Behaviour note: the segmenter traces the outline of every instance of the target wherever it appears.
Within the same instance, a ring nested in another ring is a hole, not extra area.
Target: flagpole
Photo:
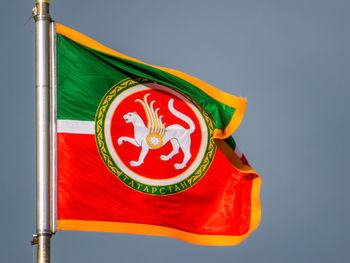
[[[50,192],[51,226],[51,233],[55,234],[57,230],[57,167],[57,155],[56,151],[57,145],[57,107],[57,84],[56,55],[56,25],[53,20],[50,24],[50,77],[51,75],[50,84],[51,88],[50,99],[50,158]]]
[[[49,10],[50,0],[36,0],[36,5],[34,11],[34,16],[36,27],[36,110],[37,144],[36,150],[37,154],[37,263],[50,263],[50,241],[52,233],[50,227],[50,36],[49,36],[51,20]]]

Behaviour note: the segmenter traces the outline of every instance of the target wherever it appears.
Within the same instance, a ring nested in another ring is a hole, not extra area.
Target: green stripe
[[[236,147],[236,143],[233,137],[231,136],[229,136],[229,137],[225,139],[225,141],[234,151]]]
[[[64,36],[57,34],[57,89],[58,119],[64,119],[94,121],[96,111],[100,101],[106,92],[114,85],[123,79],[130,77],[137,76],[149,79],[160,83],[169,87],[173,87],[189,96],[193,99],[207,111],[215,121],[215,128],[220,129],[224,129],[229,123],[233,115],[235,108],[230,107],[217,101],[195,86],[188,82],[171,74],[147,65],[112,56],[95,50],[79,44]]]

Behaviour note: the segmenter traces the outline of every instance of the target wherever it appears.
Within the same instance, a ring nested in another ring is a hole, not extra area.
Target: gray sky
[[[237,247],[210,247],[193,245],[170,238],[132,235],[83,232],[59,232],[52,238],[52,262],[180,262],[269,262],[308,262],[350,262],[349,164],[350,160],[350,102],[350,0],[218,0],[214,1],[200,0],[130,0],[126,1],[110,0],[52,0],[51,13],[55,20],[85,34],[114,49],[148,63],[177,69],[197,77],[227,92],[248,98],[246,114],[235,136],[240,148],[262,178],[261,198],[262,216],[259,228]],[[32,262],[32,249],[29,242],[35,230],[35,107],[34,21],[23,27],[30,14],[35,1],[11,0],[2,3],[1,28],[1,124],[0,229],[0,262]]]

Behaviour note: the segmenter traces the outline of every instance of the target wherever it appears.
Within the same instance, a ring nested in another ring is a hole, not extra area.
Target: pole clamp
[[[33,237],[31,241],[30,242],[31,246],[38,245],[38,234],[33,234],[33,236],[31,237]]]
[[[49,4],[44,2],[40,3],[37,3],[32,10],[32,16],[36,22],[40,20],[47,20],[50,22],[52,22],[52,20],[49,13]]]
[[[47,236],[51,237],[54,233],[50,232],[43,232],[41,233],[33,234],[32,236],[32,240],[30,242],[32,246],[36,245],[38,244],[39,236]]]

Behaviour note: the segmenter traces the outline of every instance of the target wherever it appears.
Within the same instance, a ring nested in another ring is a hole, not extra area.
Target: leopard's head
[[[123,117],[126,123],[134,123],[137,119],[140,116],[135,112],[130,112],[126,114]]]

